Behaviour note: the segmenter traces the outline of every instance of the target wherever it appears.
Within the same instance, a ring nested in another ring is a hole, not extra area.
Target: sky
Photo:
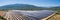
[[[55,6],[60,6],[60,0],[0,0],[0,6],[2,6],[12,4],[28,4],[38,6],[46,7]]]

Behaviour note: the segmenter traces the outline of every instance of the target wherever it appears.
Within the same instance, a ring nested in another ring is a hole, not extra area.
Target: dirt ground
[[[0,16],[3,16],[4,15],[4,11],[0,11]]]
[[[59,13],[55,15],[49,19],[47,20],[60,20],[60,14]]]
[[[58,13],[56,16],[56,20],[60,20],[60,15]]]

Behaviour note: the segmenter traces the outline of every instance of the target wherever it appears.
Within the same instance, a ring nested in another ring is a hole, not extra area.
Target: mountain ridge
[[[60,6],[52,7],[48,8],[42,7],[34,6],[34,5],[22,4],[13,4],[9,5],[1,6],[0,9],[4,9],[11,10],[11,9],[15,10],[13,9],[18,10],[44,10],[42,9],[47,10],[51,10],[49,9],[53,10],[57,10],[60,9]]]
[[[31,8],[38,9],[43,7],[38,7],[33,5],[23,4],[14,4],[10,5],[7,5],[0,7],[0,9],[33,9]]]

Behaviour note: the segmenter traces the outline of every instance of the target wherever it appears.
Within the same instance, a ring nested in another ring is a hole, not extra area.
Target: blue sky
[[[28,4],[38,6],[44,6],[42,7],[46,6],[44,7],[56,6],[60,6],[60,0],[0,0],[0,6],[12,4]]]

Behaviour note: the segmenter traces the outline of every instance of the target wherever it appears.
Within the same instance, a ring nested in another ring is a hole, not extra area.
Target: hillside
[[[60,6],[50,7],[52,8],[40,7],[32,5],[24,4],[10,4],[12,5],[8,5],[2,6],[1,5],[0,10],[60,10]]]
[[[0,7],[0,9],[17,9],[21,10],[19,9],[23,10],[27,10],[38,9],[43,9],[45,8],[34,6],[34,5],[22,4],[13,4],[11,5],[7,5]]]
[[[49,9],[54,10],[60,10],[60,6],[57,6],[53,7],[49,8]]]

